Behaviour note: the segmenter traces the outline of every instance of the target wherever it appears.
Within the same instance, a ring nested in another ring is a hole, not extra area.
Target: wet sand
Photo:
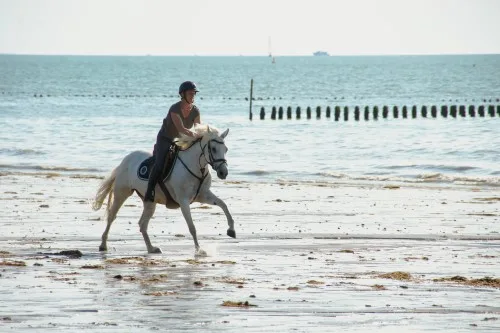
[[[192,204],[192,211],[201,246],[210,256],[194,258],[194,246],[180,211],[158,207],[148,230],[154,246],[162,247],[163,254],[148,255],[137,223],[143,208],[139,197],[131,197],[120,211],[110,233],[107,253],[98,252],[100,237],[105,227],[104,210],[93,212],[90,205],[100,179],[43,174],[33,175],[4,173],[0,179],[0,332],[82,331],[103,332],[197,331],[258,332],[403,332],[500,332],[500,190],[492,187],[392,184],[331,184],[214,182],[214,190],[227,204],[235,220],[237,239],[226,237],[226,219],[219,208]],[[60,251],[78,250],[75,257]]]

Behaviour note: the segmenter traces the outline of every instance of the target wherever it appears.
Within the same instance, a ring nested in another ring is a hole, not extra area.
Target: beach
[[[482,107],[498,106],[500,94],[499,55],[331,57],[279,57],[273,65],[268,57],[212,57],[40,56],[0,55],[0,129],[0,332],[144,332],[157,331],[180,332],[500,332],[500,227],[500,189],[498,115],[445,117],[393,117],[364,120],[365,108],[437,107]],[[137,196],[127,199],[109,233],[108,252],[98,252],[106,222],[105,207],[93,212],[92,202],[101,181],[133,150],[152,151],[158,131],[171,104],[178,102],[178,84],[191,79],[200,87],[196,99],[202,122],[230,132],[225,140],[229,173],[226,180],[213,179],[213,192],[225,201],[235,221],[236,240],[226,235],[227,221],[221,208],[193,203],[192,214],[201,247],[209,256],[196,258],[193,241],[180,211],[158,207],[148,229],[152,244],[162,249],[162,254],[148,254],[138,224],[143,204]],[[302,119],[270,119],[271,108],[302,109]],[[349,121],[336,121],[326,116],[326,107],[349,109]],[[249,87],[253,78],[253,121],[249,120]],[[258,119],[262,107],[268,112],[265,120]],[[362,118],[355,120],[355,107],[360,107]],[[308,106],[313,112],[312,120],[305,117]],[[323,116],[315,117],[319,106]]]
[[[154,245],[162,249],[162,254],[148,254],[137,224],[142,210],[142,203],[136,195],[126,201],[111,229],[107,252],[99,252],[100,237],[105,227],[104,209],[93,211],[90,206],[102,177],[46,172],[5,172],[1,173],[0,210],[0,331],[5,332],[79,331],[84,332],[214,331],[241,332],[368,332],[498,332],[500,328],[500,237],[498,225],[500,218],[500,198],[498,187],[425,183],[314,181],[214,181],[213,190],[227,205],[235,221],[236,240],[226,236],[227,223],[221,208],[193,203],[192,212],[201,247],[208,253],[208,257],[195,257],[193,242],[180,211],[158,207],[148,231]]]

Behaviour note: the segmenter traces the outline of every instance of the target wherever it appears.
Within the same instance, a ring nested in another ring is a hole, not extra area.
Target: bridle
[[[208,174],[208,170],[206,173],[206,166],[202,167],[201,164],[201,158],[204,157],[207,163],[211,166],[214,171],[218,172],[218,170],[223,164],[227,164],[227,160],[223,158],[215,159],[212,153],[212,149],[211,142],[213,141],[219,144],[224,144],[224,142],[217,139],[212,139],[207,142],[203,147],[202,145],[202,138],[199,138],[192,143],[192,145],[183,150],[188,150],[193,147],[198,142],[201,148],[201,152],[199,158],[198,157],[201,176],[196,175],[193,171],[192,172],[182,159],[178,155],[178,158],[182,164],[190,174],[199,180],[199,185],[195,195],[193,199],[197,197],[204,181]],[[205,150],[208,146],[208,159],[205,153]],[[214,164],[219,163],[217,166]]]
[[[202,155],[210,166],[211,166],[214,171],[218,171],[218,170],[223,163],[227,164],[227,160],[223,158],[215,159],[214,158],[212,152],[212,148],[211,143],[213,142],[224,145],[224,142],[217,139],[213,139],[209,140],[205,146],[201,147],[201,138],[199,142],[202,150],[202,152],[199,159],[200,159]],[[208,145],[209,159],[207,159],[204,151]],[[215,167],[215,163],[219,163],[219,165]],[[200,164],[200,171],[201,169],[201,162]]]

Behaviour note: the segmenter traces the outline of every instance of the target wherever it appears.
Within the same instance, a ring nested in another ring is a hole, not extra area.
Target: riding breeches
[[[154,147],[153,155],[155,156],[155,162],[153,166],[149,176],[147,194],[150,193],[154,196],[154,189],[159,180],[163,171],[163,168],[165,164],[165,160],[170,147],[172,143],[170,140],[162,139],[158,139]]]

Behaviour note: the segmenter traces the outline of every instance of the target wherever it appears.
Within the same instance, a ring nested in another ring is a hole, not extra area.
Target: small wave
[[[0,155],[20,156],[29,155],[43,155],[46,153],[45,152],[32,149],[26,149],[6,148],[2,148],[4,149],[0,149]]]
[[[323,177],[340,179],[348,181],[357,181],[380,182],[393,182],[421,184],[430,183],[444,183],[460,185],[475,185],[500,186],[500,177],[490,176],[474,176],[452,175],[447,175],[440,173],[427,173],[414,176],[379,175],[348,175],[342,174],[342,177],[337,176],[335,177],[330,175],[330,173],[319,173],[318,175]]]
[[[323,177],[336,178],[336,179],[347,178],[348,176],[346,174],[330,172],[322,172],[315,174],[315,175]]]
[[[436,165],[428,164],[409,164],[407,165],[398,165],[386,166],[382,167],[382,168],[394,170],[405,169],[417,169],[434,170],[454,172],[463,172],[473,170],[479,168],[472,166],[462,166],[446,165],[440,164]]]
[[[268,171],[262,170],[255,170],[246,172],[239,173],[243,175],[257,176],[268,175],[272,174],[273,173]]]
[[[75,179],[103,179],[106,177],[102,176],[89,174],[77,174],[73,175],[69,174],[63,174],[55,172],[36,172],[34,173],[18,171],[0,171],[0,177],[13,175],[16,176],[26,176],[43,177],[48,178],[67,177]]]
[[[487,155],[494,154],[494,155],[498,154],[498,151],[493,149],[479,149],[471,152],[472,154],[483,155]]]
[[[438,179],[443,176],[442,175],[441,173],[433,173],[429,174],[425,174],[417,175],[416,179],[421,179],[425,181],[426,180],[431,180]]]
[[[76,168],[72,167],[54,166],[27,165],[18,165],[0,164],[0,169],[19,170],[45,171],[58,172],[101,172],[101,170],[94,168]]]

